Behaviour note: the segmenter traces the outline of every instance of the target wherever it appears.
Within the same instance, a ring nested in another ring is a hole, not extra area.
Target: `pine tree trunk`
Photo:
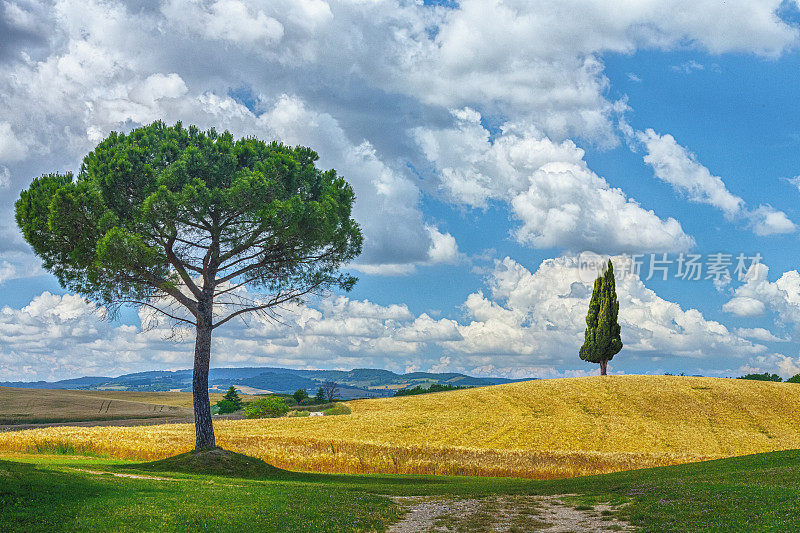
[[[196,431],[196,451],[215,447],[215,439],[212,421],[208,388],[208,384],[212,331],[209,320],[198,320],[193,373],[193,402]]]
[[[602,360],[601,359],[600,364],[601,375],[607,375],[607,365],[608,361],[606,360]]]

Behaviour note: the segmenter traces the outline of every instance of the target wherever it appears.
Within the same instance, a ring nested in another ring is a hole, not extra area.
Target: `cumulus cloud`
[[[796,231],[797,227],[784,212],[775,209],[771,206],[767,205],[761,205],[757,209],[750,211],[747,215],[753,232],[759,236],[764,236],[778,234],[792,233]]]
[[[728,218],[732,218],[741,212],[744,205],[744,200],[730,193],[720,177],[712,175],[708,169],[697,162],[696,157],[684,147],[678,144],[672,135],[660,135],[651,129],[641,132],[637,132],[637,139],[645,146],[647,153],[644,157],[644,161],[653,167],[656,177],[670,184],[677,190],[686,194],[691,201],[709,204],[722,210]]]
[[[762,315],[767,307],[764,302],[758,299],[744,296],[739,296],[730,300],[723,305],[723,310],[741,317],[750,317]]]
[[[567,256],[544,260],[534,272],[508,257],[496,263],[484,288],[469,295],[463,305],[464,319],[436,318],[427,313],[415,314],[404,304],[385,305],[338,296],[282,308],[279,321],[259,314],[232,321],[215,332],[213,365],[220,366],[242,365],[338,368],[369,367],[467,372],[478,375],[501,375],[510,377],[586,375],[597,369],[578,360],[577,352],[583,338],[584,321],[592,286],[577,257]],[[0,312],[0,380],[60,378],[93,373],[110,374],[157,368],[183,368],[191,366],[193,334],[188,330],[173,330],[167,322],[143,307],[139,314],[143,328],[100,320],[103,310],[75,295],[56,296],[46,292],[21,309],[5,307]],[[766,347],[747,339],[774,341],[766,330],[732,331],[698,312],[661,298],[632,273],[625,257],[615,257],[624,347],[618,366],[633,360],[675,358],[701,361],[721,355],[737,358],[757,357],[766,353]]]
[[[755,357],[749,360],[747,364],[742,366],[738,369],[740,374],[757,373],[776,373],[785,379],[787,379],[800,373],[800,357],[794,358],[778,353],[774,353]]]
[[[229,128],[235,133],[265,135],[265,121],[256,118],[288,93],[321,117],[318,132],[336,122],[335,136],[351,140],[340,160],[372,166],[383,208],[392,207],[386,218],[361,214],[369,238],[364,263],[366,269],[403,272],[427,261],[451,261],[453,251],[442,257],[445,232],[432,236],[426,228],[432,224],[419,214],[419,191],[406,170],[417,154],[404,133],[409,127],[442,125],[446,120],[446,109],[467,106],[531,125],[558,143],[573,134],[604,145],[614,142],[613,116],[624,111],[625,106],[609,100],[601,55],[607,52],[631,53],[642,48],[668,49],[686,45],[714,53],[735,51],[775,56],[793,45],[798,31],[775,16],[777,0],[765,0],[721,8],[716,2],[640,2],[621,11],[597,0],[537,5],[520,1],[497,3],[467,0],[450,9],[416,2],[375,1],[276,0],[271,2],[240,0],[171,0],[161,3],[65,0],[55,3],[32,1],[3,3],[0,92],[0,163],[11,193],[0,205],[2,232],[12,232],[10,200],[32,175],[77,167],[80,157],[113,129],[124,130],[159,118]],[[688,244],[678,224],[648,216],[616,190],[594,180],[585,170],[571,169],[565,175],[575,186],[601,189],[631,218],[646,219],[649,240]],[[581,232],[583,214],[569,206],[544,221],[548,224],[574,223]],[[759,231],[787,224],[767,212]],[[384,243],[397,227],[400,233],[395,257]],[[547,242],[547,238],[522,228],[525,239]],[[323,160],[334,160],[334,152],[320,147]],[[313,138],[310,125],[295,138]],[[228,96],[240,90],[250,95],[243,99]]]
[[[696,156],[681,145],[670,134],[660,135],[652,129],[636,132],[636,138],[647,150],[643,160],[652,167],[657,178],[671,185],[676,190],[686,195],[691,202],[704,203],[720,209],[728,220],[744,219],[755,234],[761,236],[795,232],[796,226],[784,212],[775,209],[768,205],[763,205],[753,210],[748,209],[744,200],[729,191],[721,178],[712,174],[707,168],[698,162]]]
[[[425,87],[423,98],[432,103],[448,107],[479,106],[484,110],[498,109],[504,115],[529,116],[549,136],[560,138],[576,135],[614,142],[609,120],[616,108],[605,97],[608,81],[602,74],[603,65],[598,56],[606,52],[630,53],[643,48],[668,49],[688,43],[697,48],[715,53],[745,51],[770,56],[778,55],[795,43],[798,31],[775,16],[781,1],[773,0],[733,5],[712,2],[669,2],[645,1],[616,8],[598,0],[552,3],[545,5],[519,0],[489,3],[479,0],[466,0],[458,3],[458,9],[443,10],[433,42],[417,43],[404,65],[409,67],[394,84],[409,92]]]
[[[733,297],[723,305],[723,310],[739,316],[757,316],[763,314],[767,309],[775,312],[782,323],[795,327],[800,327],[800,272],[793,270],[785,272],[774,282],[768,281],[768,273],[769,269],[764,263],[752,266],[745,282],[734,291]]]
[[[270,45],[279,42],[284,33],[283,25],[277,20],[266,15],[262,10],[253,9],[244,2],[237,0],[219,0],[207,5],[193,0],[171,0],[162,7],[163,14],[170,20],[192,35],[251,45],[260,44]]]
[[[509,258],[499,262],[489,281],[490,297],[480,292],[470,295],[465,305],[473,321],[460,329],[464,342],[451,344],[453,349],[470,353],[525,354],[538,363],[563,365],[571,360],[581,344],[586,310],[591,293],[591,282],[581,270],[581,263],[577,257],[565,256],[543,261],[534,273]],[[665,300],[644,285],[639,277],[630,273],[632,267],[626,257],[614,257],[618,275],[617,290],[620,306],[619,318],[623,333],[624,350],[649,356],[711,357],[720,351],[740,357],[763,352],[765,348],[744,339],[717,322],[708,320],[696,309],[686,310],[676,303]]]
[[[764,328],[736,328],[735,333],[741,337],[752,339],[764,342],[788,342],[788,339],[784,339],[776,336],[770,331]]]
[[[0,121],[0,162],[9,162],[21,160],[25,157],[26,146],[22,141],[18,139],[10,123]]]
[[[353,143],[335,119],[330,114],[315,112],[307,108],[299,98],[282,95],[272,108],[258,117],[259,124],[274,132],[277,137],[290,144],[303,144],[315,147],[321,155],[320,165],[337,169],[353,185],[357,198],[354,208],[354,216],[365,230],[365,248],[354,267],[374,274],[408,272],[419,264],[453,263],[459,255],[455,239],[448,233],[442,233],[434,226],[425,222],[419,207],[421,191],[405,172],[383,162],[374,147],[367,141]]]
[[[0,249],[4,279],[40,273],[14,225],[11,202],[34,175],[77,168],[81,157],[112,130],[125,130],[158,119],[231,129],[232,133],[311,145],[320,152],[322,166],[339,170],[357,189],[356,215],[366,234],[365,251],[356,267],[367,273],[407,273],[421,265],[457,263],[462,256],[454,237],[422,213],[423,187],[409,168],[429,161],[437,168],[436,188],[453,203],[476,207],[502,203],[517,222],[516,238],[535,247],[561,246],[609,251],[682,250],[694,244],[676,220],[659,217],[589,170],[572,136],[607,147],[615,142],[614,118],[626,112],[625,102],[610,101],[602,54],[689,47],[713,53],[742,52],[774,57],[796,44],[798,30],[777,18],[778,0],[760,0],[726,6],[713,1],[643,1],[620,8],[598,0],[585,0],[537,5],[520,0],[492,3],[464,0],[452,8],[397,1],[235,0],[140,2],[65,0],[55,2],[3,2],[0,23],[0,177]],[[514,326],[505,303],[474,293],[464,307],[494,321],[488,325],[475,318],[471,336],[502,352],[502,328],[519,359],[494,364],[472,354],[460,323],[443,323],[430,317],[362,318],[352,339],[321,334],[341,326],[317,308],[303,308],[296,334],[267,323],[218,339],[233,364],[238,361],[345,366],[362,363],[365,353],[379,367],[384,354],[410,353],[411,365],[444,364],[477,372],[562,374],[571,371],[531,358],[530,340]],[[88,351],[119,371],[168,364],[188,366],[185,348],[159,342],[158,332],[142,332],[128,326],[95,325],[87,317],[82,327],[93,327],[117,344],[76,341],[59,362],[46,359],[58,345],[44,338],[37,372],[77,370],[76,354]],[[788,231],[791,220],[765,205],[750,224],[757,233]],[[52,318],[10,309],[9,324],[28,322],[46,330]],[[507,117],[508,123],[497,139],[479,125],[478,111],[485,117]],[[25,367],[17,340],[1,349],[9,368]],[[602,197],[610,209],[590,208],[588,198]],[[477,109],[463,112],[453,128],[448,109]],[[554,323],[547,330],[574,340]],[[613,215],[622,225],[613,227],[604,217]],[[116,352],[113,362],[101,357]]]
[[[554,142],[531,126],[509,123],[502,126],[499,134],[493,137],[481,123],[480,113],[467,108],[454,112],[455,127],[441,129],[419,128],[412,133],[428,159],[435,167],[441,193],[452,202],[483,209],[493,200],[506,203],[520,224],[513,233],[519,242],[539,248],[559,247],[575,250],[589,249],[602,252],[685,251],[695,243],[674,219],[661,219],[589,169],[584,160],[584,152],[571,141]]]

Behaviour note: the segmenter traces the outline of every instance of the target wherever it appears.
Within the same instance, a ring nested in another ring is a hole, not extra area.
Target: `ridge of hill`
[[[211,368],[209,378],[209,386],[211,391],[223,391],[233,385],[252,393],[267,392],[289,394],[301,388],[307,389],[312,396],[324,382],[333,381],[339,383],[341,399],[393,396],[397,389],[408,388],[419,385],[426,386],[434,383],[472,387],[478,387],[513,382],[514,380],[502,378],[480,378],[457,373],[436,373],[418,372],[403,374],[381,369],[359,368],[347,371],[339,370],[300,370],[272,367],[237,367],[233,368]],[[115,377],[90,376],[50,382],[45,381],[29,382],[0,382],[0,387],[32,388],[38,389],[101,390],[134,391],[191,391],[192,369],[171,371],[149,371],[126,374]]]

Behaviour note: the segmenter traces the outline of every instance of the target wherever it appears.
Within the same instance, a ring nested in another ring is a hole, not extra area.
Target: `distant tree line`
[[[291,405],[316,405],[336,402],[339,398],[339,385],[334,382],[325,382],[317,391],[315,397],[310,397],[306,389],[299,389],[290,395],[275,394],[248,403],[244,403],[235,386],[231,386],[221,400],[216,403],[216,414],[230,414],[244,409],[244,415],[248,418],[256,418],[276,416],[282,416]]]
[[[435,383],[426,388],[419,385],[412,388],[400,389],[396,391],[395,395],[396,397],[403,396],[407,396],[446,391],[465,389],[472,388],[467,386],[461,386]]]
[[[742,376],[736,379],[743,379],[760,381],[783,382],[782,378],[776,374],[764,373],[762,374],[753,373]],[[795,374],[795,375],[785,381],[785,382],[790,383],[800,383],[800,374]]]
[[[334,402],[340,399],[340,389],[338,383],[329,381],[322,384],[318,389],[314,397],[310,397],[308,391],[305,389],[299,389],[292,394],[292,396],[298,405],[308,405],[330,403]]]

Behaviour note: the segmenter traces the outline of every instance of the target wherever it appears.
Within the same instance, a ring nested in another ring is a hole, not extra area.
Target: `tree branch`
[[[175,241],[174,237],[171,237],[165,247],[166,257],[176,270],[184,283],[198,300],[202,299],[203,295],[201,290],[197,286],[186,271],[185,266],[188,266],[178,259],[174,253],[172,247]]]
[[[244,308],[234,312],[212,326],[213,330],[238,316],[245,313],[264,310],[276,306],[312,292],[320,286],[320,284],[314,284],[314,285],[302,291],[280,297],[276,296],[273,300],[266,304]]]
[[[196,323],[190,320],[180,317],[174,315],[169,313],[158,307],[145,301],[137,300],[131,300],[126,299],[122,300],[119,300],[119,303],[123,303],[139,305],[147,307],[156,311],[174,320],[183,322],[191,325],[196,327]]]

